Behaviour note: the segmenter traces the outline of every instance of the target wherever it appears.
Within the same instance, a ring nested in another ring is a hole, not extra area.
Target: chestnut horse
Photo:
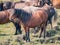
[[[26,34],[26,41],[30,41],[30,39],[29,34],[30,36],[29,32],[29,28],[33,28],[37,26],[40,26],[41,27],[41,31],[44,31],[44,39],[45,37],[46,27],[46,23],[48,18],[48,14],[46,13],[47,12],[41,9],[36,9],[36,6],[34,10],[34,8],[27,7],[29,8],[19,9],[14,9],[14,14],[10,17],[10,21],[11,20],[14,22],[18,22],[19,26],[20,25],[22,24]],[[39,38],[41,36],[41,32],[40,34]]]
[[[10,15],[10,12],[12,11],[6,10],[2,11],[0,11],[0,24],[5,24],[11,22],[9,19]],[[21,26],[19,26],[19,24],[12,22],[16,28],[16,30],[15,35],[17,35],[18,31],[21,35],[22,34],[21,30]]]

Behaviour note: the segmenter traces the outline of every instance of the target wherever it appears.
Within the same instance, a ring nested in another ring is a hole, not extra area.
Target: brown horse
[[[11,12],[10,9],[9,10],[1,11],[0,12],[0,24],[5,24],[11,22],[9,19],[9,17],[10,17],[12,13],[9,12]],[[20,34],[22,33],[20,29],[22,27],[20,26],[19,25],[19,24],[12,22],[14,25],[16,29],[15,35],[17,34],[17,30]]]
[[[47,18],[48,20],[48,16],[46,12],[47,11],[45,11],[41,9],[36,9],[28,7],[28,10],[27,8],[23,9],[14,9],[14,13],[11,17],[10,20],[15,21],[13,22],[18,22],[19,26],[20,25],[22,24],[26,34],[26,41],[30,41],[30,37],[28,36],[30,35],[29,32],[29,28],[33,28],[37,26],[40,26],[41,28],[42,33],[44,30],[44,39],[45,37],[46,26]],[[40,35],[41,37],[41,34]]]
[[[55,8],[59,8],[60,10],[60,0],[51,0],[52,4]]]

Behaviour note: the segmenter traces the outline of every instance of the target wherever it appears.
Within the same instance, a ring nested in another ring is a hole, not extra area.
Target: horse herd
[[[15,3],[12,6],[11,3],[9,3],[10,5],[7,5],[7,3],[4,4],[4,6],[7,6],[4,8],[3,9],[6,9],[1,11],[0,11],[0,24],[5,24],[5,23],[12,22],[16,28],[15,36],[19,32],[20,34],[22,34],[22,31],[21,31],[21,25],[23,25],[23,28],[24,28],[26,34],[25,34],[25,40],[30,42],[30,33],[29,33],[29,28],[34,28],[35,29],[36,27],[39,27],[41,29],[41,32],[39,37],[41,37],[42,32],[44,31],[44,38],[45,38],[45,34],[46,34],[46,29],[48,22],[51,24],[51,28],[52,28],[52,18],[54,16],[54,20],[56,20],[57,19],[57,14],[55,8],[53,6],[50,6],[50,5],[46,4],[43,7],[34,7],[34,6],[28,5],[26,3],[21,3],[20,1],[19,3]],[[19,7],[15,6],[18,5]],[[23,6],[23,5],[25,5]],[[7,8],[8,7],[8,8]]]

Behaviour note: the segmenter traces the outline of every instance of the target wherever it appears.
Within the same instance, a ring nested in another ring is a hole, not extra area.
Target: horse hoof
[[[23,39],[26,40],[26,36],[23,36]]]
[[[13,34],[16,35],[18,34]]]
[[[26,40],[26,42],[30,42],[30,40]]]
[[[30,42],[30,39],[28,39],[28,42]]]

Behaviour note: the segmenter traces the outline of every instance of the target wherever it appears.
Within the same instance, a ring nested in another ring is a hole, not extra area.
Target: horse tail
[[[55,10],[54,21],[58,20],[57,19],[57,13],[56,8],[53,9]]]

